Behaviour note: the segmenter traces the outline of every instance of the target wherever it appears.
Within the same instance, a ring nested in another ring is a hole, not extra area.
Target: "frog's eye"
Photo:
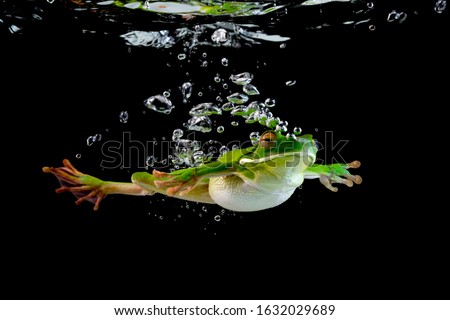
[[[277,142],[277,138],[275,134],[272,132],[267,132],[261,136],[259,142],[260,142],[260,146],[264,148],[269,148],[276,147]]]

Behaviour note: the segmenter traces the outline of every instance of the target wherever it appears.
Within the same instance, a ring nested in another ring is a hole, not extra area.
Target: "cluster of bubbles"
[[[301,134],[301,130],[298,126],[293,129],[292,133],[288,133],[288,122],[275,116],[272,111],[276,104],[276,100],[270,97],[260,101],[250,101],[261,94],[258,89],[252,82],[255,76],[249,71],[230,75],[229,80],[239,89],[226,96],[225,101],[220,95],[216,97],[216,101],[202,102],[191,107],[189,111],[190,118],[184,124],[185,130],[178,128],[173,131],[172,140],[174,144],[173,153],[169,158],[175,168],[199,166],[216,158],[230,151],[229,147],[221,145],[218,141],[210,140],[202,144],[198,141],[184,138],[185,132],[196,132],[209,133],[215,128],[211,117],[218,116],[228,113],[233,117],[242,117],[247,124],[258,123],[266,128],[285,134],[294,139]],[[148,97],[143,103],[148,109],[165,114],[170,114],[175,107],[169,98],[170,94],[159,94]],[[188,103],[193,93],[193,86],[191,82],[184,82],[180,87],[181,94],[183,103]],[[258,144],[260,132],[252,132],[248,137],[253,145]],[[217,73],[213,80],[217,83],[223,82],[221,75]],[[223,133],[225,129],[223,125],[218,125],[215,130],[219,133]],[[296,84],[295,80],[286,81],[286,86],[292,86]],[[228,59],[222,58],[221,62],[224,66],[228,65]],[[233,120],[230,126],[239,126],[239,121]],[[239,145],[232,145],[231,150],[239,148]],[[222,86],[226,90],[229,86],[224,82]],[[151,160],[147,165],[151,166]]]

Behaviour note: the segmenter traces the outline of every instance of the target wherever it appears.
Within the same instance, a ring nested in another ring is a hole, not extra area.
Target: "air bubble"
[[[290,80],[285,83],[287,87],[288,86],[292,86],[296,84],[296,80]]]
[[[402,23],[406,20],[407,16],[407,14],[403,12],[397,12],[394,10],[388,14],[387,21],[392,23],[393,22]]]
[[[186,82],[181,86],[181,90],[183,98],[183,102],[186,103],[187,103],[187,101],[190,97],[192,93],[192,84],[190,82]]]
[[[248,95],[259,95],[259,91],[258,90],[254,85],[250,84],[245,84],[243,88],[244,93],[246,93]]]
[[[222,58],[221,61],[222,65],[224,66],[228,66],[228,59],[226,58]]]
[[[79,159],[83,156],[79,153],[78,154],[77,153],[75,157],[77,158],[75,159]]]
[[[209,117],[207,116],[195,116],[190,119],[189,119],[187,125],[186,123],[186,127],[190,130],[202,132],[204,133],[209,132],[212,130],[212,123]]]
[[[231,124],[233,126],[239,126],[239,122],[235,121],[232,121]]]
[[[87,145],[88,146],[92,146],[95,141],[94,138],[94,136],[89,136],[86,141]]]
[[[174,107],[171,101],[166,97],[162,95],[157,95],[150,97],[144,101],[144,105],[148,108],[160,113],[169,114],[172,110]]]
[[[119,119],[121,123],[127,123],[129,118],[128,112],[126,111],[121,111],[119,115]]]
[[[221,220],[221,216],[220,215],[216,215],[214,218],[215,221],[218,222]]]
[[[230,76],[230,80],[234,83],[239,85],[243,85],[247,84],[251,82],[254,76],[250,73],[248,72],[244,72],[239,74],[233,75]]]
[[[220,147],[219,151],[220,155],[222,155],[228,152],[229,152],[229,148],[225,146],[221,146],[223,147]]]
[[[243,104],[247,102],[249,98],[247,95],[240,93],[234,93],[227,97],[227,100],[232,103],[241,104]]]
[[[295,135],[300,135],[302,131],[303,130],[299,127],[294,127],[293,132]]]
[[[219,133],[223,133],[224,131],[224,127],[223,126],[219,126],[218,128],[217,126],[217,132]]]
[[[182,60],[186,59],[186,54],[182,53],[181,52],[178,56],[179,61],[180,60]]]
[[[276,100],[271,98],[267,98],[264,103],[266,105],[264,106],[270,107],[274,107],[276,103]]]
[[[434,7],[434,11],[439,14],[441,14],[445,11],[447,3],[446,4],[446,0],[437,0]]]
[[[216,43],[218,44],[225,43],[230,40],[230,36],[226,30],[221,28],[219,29],[215,30],[211,37],[211,40]]]
[[[202,103],[195,106],[188,113],[192,116],[215,115],[220,115],[222,114],[222,110],[216,105],[213,103],[208,103],[210,102],[206,103]]]
[[[155,158],[152,156],[148,156],[146,159],[146,166],[151,167],[153,167],[155,163]]]

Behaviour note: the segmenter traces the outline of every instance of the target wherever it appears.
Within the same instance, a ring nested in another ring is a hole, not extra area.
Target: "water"
[[[218,11],[220,4],[213,1],[203,5],[210,10],[208,15],[194,3],[188,2],[158,8],[155,3],[134,1],[79,1],[49,2],[42,6],[30,1],[22,6],[12,3],[3,3],[0,24],[4,36],[11,37],[25,37],[29,34],[34,36],[55,26],[49,42],[57,48],[60,40],[75,38],[87,48],[94,43],[100,43],[109,49],[98,49],[90,55],[89,49],[81,55],[72,55],[80,59],[81,69],[90,71],[101,70],[97,78],[84,80],[92,85],[72,86],[97,91],[101,99],[110,96],[109,103],[91,103],[102,112],[97,123],[89,125],[84,135],[75,135],[89,151],[81,150],[85,161],[101,158],[105,141],[113,140],[122,141],[130,129],[129,143],[132,150],[119,167],[126,174],[136,170],[157,168],[164,171],[200,165],[241,146],[232,141],[246,139],[249,144],[257,144],[259,136],[267,129],[273,129],[294,137],[304,133],[314,132],[314,126],[326,127],[317,115],[324,106],[320,101],[322,90],[340,82],[338,75],[346,73],[339,66],[342,59],[359,66],[354,68],[370,69],[370,59],[354,54],[345,39],[338,45],[322,45],[335,37],[334,32],[343,32],[351,37],[366,37],[383,29],[396,30],[421,16],[421,10],[398,3],[382,7],[379,2],[359,1],[312,1],[277,3],[271,1],[234,3],[225,5]],[[141,150],[137,141],[146,141],[150,135],[156,139],[142,157],[143,161],[137,160],[133,150]],[[446,1],[435,1],[431,9],[437,17],[446,16]],[[104,127],[110,127],[109,112],[120,119],[115,121],[123,127],[113,127],[112,132],[104,132]],[[165,135],[173,138],[166,141],[161,138]]]
[[[2,254],[4,273],[2,288],[6,299],[157,299],[192,299],[193,288],[203,288],[201,296],[250,300],[256,298],[287,299],[325,298],[357,299],[447,299],[435,285],[447,288],[445,254],[448,250],[448,224],[442,210],[448,205],[439,172],[419,170],[434,164],[444,168],[448,131],[445,114],[449,51],[447,47],[448,2],[433,0],[351,1],[277,1],[275,11],[254,15],[208,15],[157,13],[140,7],[133,9],[99,1],[0,1],[0,31],[2,66],[2,89],[4,206],[13,203],[13,210],[3,209]],[[285,204],[266,211],[242,214],[207,205],[188,202],[159,195],[138,198],[109,194],[95,213],[90,202],[75,206],[72,194],[55,194],[56,180],[40,171],[43,166],[59,166],[66,157],[82,172],[105,180],[129,182],[132,172],[193,167],[236,148],[251,147],[269,127],[283,129],[283,121],[288,121],[286,134],[311,134],[320,142],[319,161],[330,162],[340,154],[345,160],[362,160],[359,172],[366,180],[361,186],[328,192],[315,180],[307,180]],[[202,103],[214,103],[223,113],[209,115],[211,132],[188,130],[189,110]],[[168,91],[174,108],[167,114],[148,109],[142,101]],[[249,72],[260,95],[248,95],[229,76]],[[250,98],[243,105],[228,103],[226,97],[239,91]],[[214,41],[212,35],[219,29],[226,30],[228,41]],[[252,107],[241,115],[232,115],[233,107]],[[101,139],[88,147],[86,138],[101,134]],[[185,82],[193,85],[183,94],[181,88]],[[412,281],[403,271],[419,276]],[[268,5],[256,12],[274,7],[273,0]]]

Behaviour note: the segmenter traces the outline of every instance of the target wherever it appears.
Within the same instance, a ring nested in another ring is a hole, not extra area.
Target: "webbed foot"
[[[71,164],[69,160],[65,159],[63,161],[63,167],[54,168],[52,167],[43,167],[42,170],[45,173],[51,173],[56,177],[61,185],[61,187],[55,190],[56,193],[71,192],[77,199],[75,202],[77,205],[85,201],[88,201],[94,204],[94,210],[98,210],[100,203],[107,193],[103,187],[105,183],[101,180],[83,173],[79,171]]]
[[[355,169],[360,167],[361,163],[358,161],[354,161],[349,163],[343,164],[321,165],[315,165],[309,168],[305,172],[305,178],[319,178],[319,181],[328,189],[334,192],[338,191],[337,187],[333,186],[333,183],[343,184],[351,188],[355,184],[361,184],[362,180],[361,176],[357,175],[352,175],[347,169]]]

